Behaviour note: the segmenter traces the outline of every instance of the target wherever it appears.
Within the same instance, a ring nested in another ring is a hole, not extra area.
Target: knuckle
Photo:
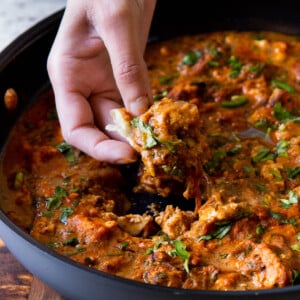
[[[117,72],[116,77],[118,81],[119,82],[125,84],[129,84],[139,79],[142,73],[141,71],[142,69],[141,65],[134,63],[131,64],[126,62],[121,62],[123,63],[120,63],[117,69]]]
[[[120,2],[120,4],[116,6],[112,6],[108,7],[105,11],[106,12],[101,15],[102,21],[102,26],[103,26],[105,30],[111,30],[112,27],[119,23],[123,20],[126,20],[130,15],[130,11],[128,7],[128,5],[126,5],[122,2]],[[91,17],[94,19],[94,23],[95,21],[95,17]]]

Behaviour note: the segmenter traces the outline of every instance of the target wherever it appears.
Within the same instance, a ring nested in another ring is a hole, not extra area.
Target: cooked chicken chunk
[[[193,198],[200,199],[200,182],[203,177],[202,163],[201,158],[204,147],[205,141],[200,131],[200,118],[198,109],[196,105],[185,101],[175,101],[171,99],[165,98],[160,101],[154,103],[144,114],[137,118],[130,117],[129,113],[122,109],[113,110],[112,114],[115,124],[107,126],[107,130],[113,130],[117,131],[128,140],[131,145],[139,152],[141,156],[142,166],[139,175],[138,183],[135,190],[161,194],[163,196],[167,196],[171,193],[182,193],[186,199]]]

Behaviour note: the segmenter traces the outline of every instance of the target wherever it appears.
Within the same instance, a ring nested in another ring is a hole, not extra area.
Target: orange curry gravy
[[[245,290],[275,288],[298,284],[300,275],[300,95],[300,41],[295,37],[269,32],[218,32],[194,36],[186,36],[148,45],[146,56],[154,99],[158,101],[165,97],[195,105],[200,115],[199,128],[202,137],[201,156],[204,180],[199,180],[201,203],[194,211],[180,209],[169,204],[162,213],[153,209],[152,214],[127,214],[129,204],[126,192],[128,184],[119,167],[96,161],[64,142],[55,113],[52,91],[43,96],[24,116],[13,131],[3,159],[3,168],[7,178],[6,197],[2,197],[1,205],[6,214],[36,239],[73,260],[99,270],[146,283],[188,289],[229,290]],[[177,182],[184,182],[185,174],[180,173],[180,166],[172,166],[172,170],[166,163],[165,172],[176,174]],[[193,141],[184,136],[179,137],[190,150],[193,146]],[[175,143],[168,151],[176,151]],[[152,132],[156,130],[147,124]],[[144,187],[142,183],[135,190]],[[147,145],[151,148],[157,145]]]

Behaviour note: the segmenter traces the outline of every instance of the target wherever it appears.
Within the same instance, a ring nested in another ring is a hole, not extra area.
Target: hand
[[[143,56],[156,1],[150,0],[69,0],[59,29],[48,58],[47,66],[50,79],[54,92],[57,110],[64,138],[67,142],[98,160],[119,164],[132,162],[136,160],[136,152],[119,136],[103,132],[105,125],[112,122],[109,112],[112,109],[125,105],[126,109],[134,115],[138,115],[144,112],[148,107],[152,97],[147,73],[147,69]]]

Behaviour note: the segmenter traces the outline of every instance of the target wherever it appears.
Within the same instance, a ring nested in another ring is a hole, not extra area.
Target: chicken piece
[[[243,93],[245,95],[250,99],[253,99],[253,105],[257,107],[264,105],[267,102],[269,93],[267,83],[264,77],[262,76],[260,77],[255,79],[249,80],[244,83],[242,87]]]
[[[267,288],[282,287],[286,285],[291,279],[291,271],[285,267],[281,260],[266,244],[262,243],[257,245],[249,242],[249,246],[245,241],[244,246],[236,252],[232,254],[237,256],[237,261],[234,266],[238,266],[241,273],[247,276],[251,276],[254,284],[256,286],[259,288]],[[245,255],[245,251],[249,251],[247,255]]]
[[[283,127],[279,127],[274,133],[274,137],[276,141],[285,140],[287,141],[293,139],[291,138],[298,137],[300,134],[300,124],[296,122],[290,121],[289,121],[285,123]]]
[[[73,216],[69,217],[68,222],[68,227],[71,229],[69,230],[74,232],[78,238],[79,242],[87,244],[100,241],[106,237],[107,237],[109,233],[117,227],[117,222],[114,220],[109,220],[105,221],[97,216],[93,218],[78,214]]]
[[[153,223],[152,225],[153,220],[152,216],[146,215],[130,214],[126,214],[128,215],[118,217],[118,224],[122,229],[130,234],[130,235],[135,236],[144,235],[142,236],[147,236],[151,233],[153,228]]]
[[[204,148],[205,140],[200,131],[200,118],[197,106],[188,102],[182,101],[175,101],[168,98],[164,98],[160,101],[155,103],[143,114],[139,117],[133,118],[124,108],[112,110],[111,114],[114,121],[115,125],[108,125],[106,129],[112,131],[116,131],[126,138],[136,151],[140,153],[142,163],[139,174],[138,183],[135,189],[138,192],[143,191],[157,193],[165,197],[172,193],[181,193],[187,199],[193,198],[200,202],[200,182],[204,177],[201,158]]]
[[[233,240],[225,242],[221,243],[214,248],[213,251],[204,250],[200,251],[197,255],[202,264],[212,264],[221,273],[217,277],[215,283],[219,290],[223,282],[218,282],[224,279],[224,274],[237,273],[238,275],[235,280],[226,284],[228,289],[239,289],[243,287],[239,284],[245,284],[252,289],[265,289],[285,286],[292,280],[292,271],[289,266],[285,264],[269,246],[263,242],[258,244],[250,240],[236,241]],[[227,254],[224,259],[223,254]]]
[[[189,230],[191,223],[194,219],[194,215],[193,212],[189,211],[183,211],[178,208],[179,207],[174,208],[173,206],[169,205],[168,205],[164,211],[159,214],[159,216],[157,216],[155,220],[157,224],[161,226],[163,232],[167,234],[170,239],[175,239],[181,235],[188,230]]]
[[[268,182],[273,185],[274,189],[274,190],[283,191],[285,187],[285,184],[283,178],[282,178],[280,170],[283,169],[283,165],[279,163],[274,163],[274,162],[270,160],[271,161],[266,161],[263,165],[260,171],[262,177]]]
[[[237,218],[245,213],[249,213],[249,204],[240,200],[233,196],[225,196],[218,192],[212,192],[212,195],[197,211],[199,219],[191,225],[191,229],[188,235],[191,237],[198,237],[207,234],[209,230],[213,228],[216,223],[227,221]]]

